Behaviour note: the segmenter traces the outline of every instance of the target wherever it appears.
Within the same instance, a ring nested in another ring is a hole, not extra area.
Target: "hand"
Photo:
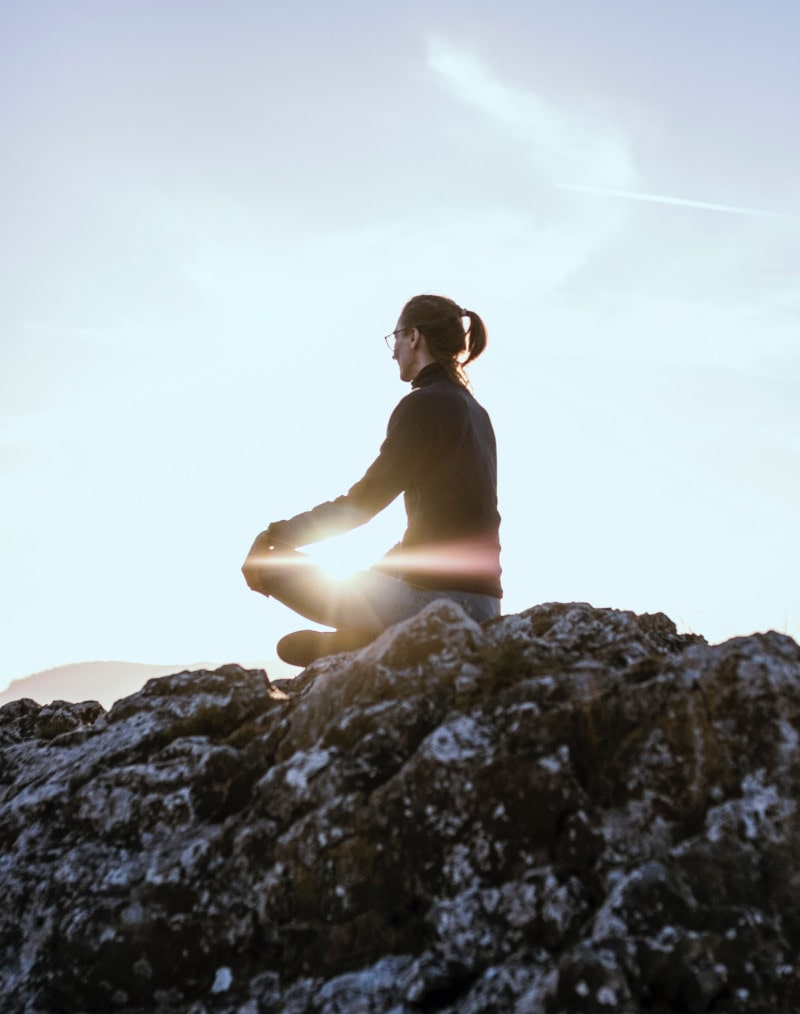
[[[257,536],[241,568],[247,584],[253,590],[268,595],[261,584],[265,568],[266,559],[275,544],[268,529]]]

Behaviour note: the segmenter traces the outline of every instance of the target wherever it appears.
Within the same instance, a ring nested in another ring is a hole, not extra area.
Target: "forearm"
[[[376,513],[348,502],[348,497],[341,497],[336,500],[324,503],[308,511],[299,514],[290,519],[271,523],[264,534],[273,540],[272,545],[296,547],[312,544],[349,531],[366,523]]]

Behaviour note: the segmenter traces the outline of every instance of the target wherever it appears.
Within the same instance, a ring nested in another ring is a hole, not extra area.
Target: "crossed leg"
[[[280,658],[288,663],[305,667],[317,658],[342,651],[354,650],[369,643],[389,625],[417,612],[422,607],[416,600],[414,590],[399,580],[365,571],[343,581],[332,578],[303,554],[291,549],[254,546],[243,568],[250,587],[281,602],[308,619],[336,629],[328,632],[305,630],[288,634],[278,642],[277,650]]]
[[[444,598],[455,600],[479,623],[499,614],[500,600],[482,594],[416,588],[404,581],[372,570],[360,571],[343,581],[332,578],[306,556],[293,549],[266,545],[257,538],[242,569],[249,586],[267,596],[271,596],[306,618],[334,629],[330,632],[300,631],[283,637],[278,645],[279,657],[290,664],[305,666],[318,657],[342,651],[354,650],[371,642],[385,629],[415,615],[431,602]]]

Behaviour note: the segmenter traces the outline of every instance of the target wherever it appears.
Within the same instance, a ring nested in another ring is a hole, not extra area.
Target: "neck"
[[[418,348],[415,353],[412,363],[414,372],[414,376],[418,375],[425,367],[434,364],[436,361],[426,348]]]

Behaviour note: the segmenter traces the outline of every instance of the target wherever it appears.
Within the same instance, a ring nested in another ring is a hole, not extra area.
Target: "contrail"
[[[692,207],[705,210],[719,211],[743,215],[786,220],[796,220],[796,216],[779,213],[749,209],[734,206],[635,192],[563,183],[555,183],[556,188],[594,194],[617,197],[626,199]]]

